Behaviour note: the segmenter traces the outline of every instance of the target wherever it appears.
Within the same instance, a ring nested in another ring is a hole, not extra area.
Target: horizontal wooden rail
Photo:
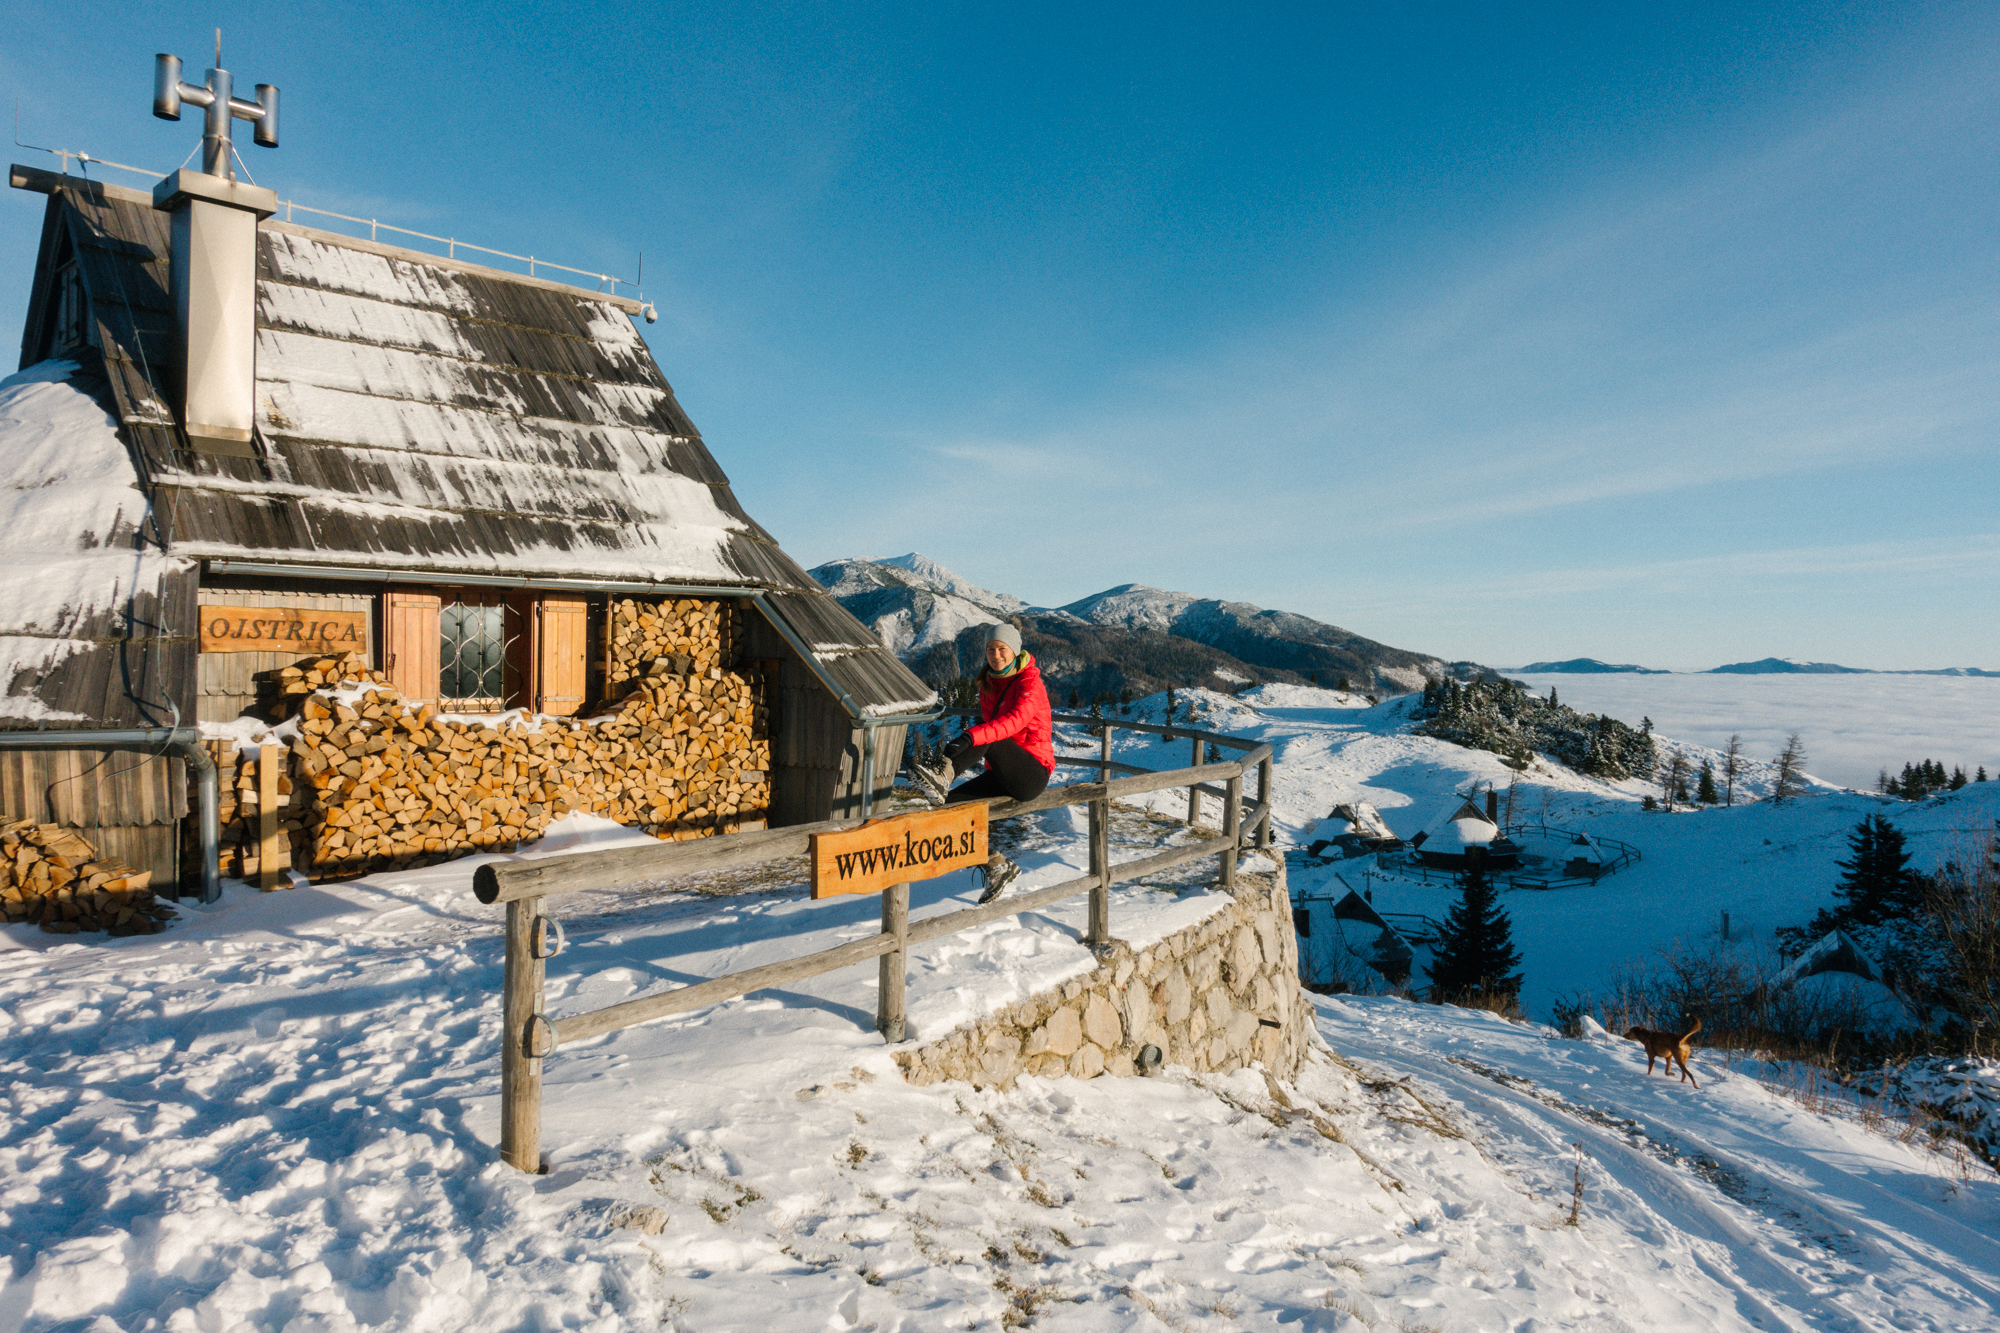
[[[755,968],[555,1021],[555,1046],[577,1042],[651,1020],[693,1010],[771,986],[808,978],[874,959],[897,947],[892,935],[876,934],[835,948]]]

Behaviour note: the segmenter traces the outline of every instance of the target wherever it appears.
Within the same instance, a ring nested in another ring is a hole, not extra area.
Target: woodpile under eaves
[[[578,719],[510,713],[491,719],[440,714],[429,702],[407,701],[358,655],[307,660],[279,673],[289,720],[272,737],[285,743],[276,780],[279,869],[296,868],[315,881],[425,864],[479,851],[508,850],[539,839],[550,823],[575,810],[595,814],[672,841],[761,826],[769,806],[770,755],[765,683],[755,667],[732,668],[738,637],[735,609],[722,602],[687,600],[614,602],[606,676],[618,701],[597,717]],[[261,872],[259,749],[213,742],[223,779],[224,873],[249,879]]]

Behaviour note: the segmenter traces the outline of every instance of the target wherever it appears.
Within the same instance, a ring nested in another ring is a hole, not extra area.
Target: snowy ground
[[[476,905],[465,863],[264,896],[239,888],[159,936],[78,943],[16,930],[0,957],[0,1330],[686,1329],[1312,1329],[1985,1329],[2000,1323],[2000,1183],[1855,1118],[1814,1112],[1698,1052],[1700,1091],[1644,1074],[1638,1047],[1393,1000],[1321,1000],[1318,1027],[1330,1048],[1288,1089],[1250,1073],[1224,1078],[1024,1082],[1009,1093],[903,1085],[872,1026],[873,967],[860,967],[563,1050],[547,1062],[546,1177],[527,1177],[497,1164],[499,910]],[[1786,808],[1640,816],[1630,791],[1550,772],[1516,795],[1645,846],[1645,865],[1591,892],[1507,895],[1530,971],[1577,977],[1711,912],[1707,894],[1736,893],[1746,915],[1821,902],[1841,835],[1873,798],[1824,792]],[[809,902],[785,868],[564,902],[571,949],[550,964],[550,1009],[560,1015],[874,931],[872,901]],[[1201,695],[1208,725],[1279,745],[1279,841],[1292,841],[1336,799],[1374,799],[1401,832],[1475,778],[1511,776],[1494,758],[1403,735],[1393,707],[1267,688],[1249,705]],[[920,1037],[1086,969],[1077,901],[916,950],[910,1016]],[[1185,880],[1121,890],[1113,928],[1140,943],[1216,911],[1220,900]],[[1076,876],[1086,856],[1079,819],[1040,816],[1016,846],[1031,886]],[[1890,807],[1923,852],[1995,815],[1992,784],[1919,807]],[[915,914],[953,909],[974,892],[962,876],[918,888]],[[1577,1226],[1568,1224],[1580,1142],[1584,1188]],[[578,841],[630,837],[573,821]],[[1127,819],[1131,841],[1166,833]]]
[[[1513,819],[1608,835],[1640,847],[1644,860],[1590,888],[1502,894],[1524,962],[1523,1004],[1530,1017],[1547,1018],[1555,1000],[1603,990],[1622,968],[1656,958],[1662,949],[1721,949],[1723,912],[1730,914],[1730,947],[1752,954],[1770,951],[1773,928],[1802,924],[1830,904],[1851,829],[1867,814],[1882,812],[1906,833],[1914,863],[1926,869],[1949,857],[1965,858],[1974,838],[2000,818],[2000,780],[1914,804],[1816,783],[1805,797],[1777,808],[1768,802],[1773,766],[1756,758],[1736,790],[1757,800],[1732,807],[1645,813],[1639,799],[1659,789],[1645,781],[1603,782],[1540,759],[1518,775],[1491,754],[1408,733],[1410,698],[1369,706],[1365,699],[1302,687],[1270,685],[1234,697],[1193,691],[1205,728],[1271,742],[1277,755],[1275,841],[1294,848],[1310,841],[1313,823],[1344,801],[1376,803],[1393,831],[1408,839],[1457,803],[1454,795],[1492,784],[1505,810],[1512,785]],[[1372,857],[1291,870],[1295,895],[1337,874],[1348,886],[1370,893],[1376,909],[1442,918],[1457,894],[1454,885],[1383,872]],[[1115,744],[1117,755],[1150,768],[1188,762],[1188,746],[1136,739]],[[1713,750],[1680,740],[1662,726],[1661,743],[1685,749],[1695,765]],[[1153,798],[1161,810],[1185,811],[1185,797],[1173,792]]]

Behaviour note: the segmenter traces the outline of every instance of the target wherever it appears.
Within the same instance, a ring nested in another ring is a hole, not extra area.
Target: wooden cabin
[[[46,748],[0,748],[0,815],[71,826],[170,887],[198,882],[184,762],[163,751],[61,743],[63,732],[199,726],[223,769],[224,851],[235,874],[249,869],[238,827],[257,802],[249,758],[258,742],[283,745],[282,792],[293,866],[315,877],[529,842],[561,812],[586,809],[670,838],[858,814],[889,794],[909,721],[932,714],[937,698],[750,519],[638,333],[639,302],[280,222],[270,192],[182,170],[151,193],[15,166],[10,184],[47,198],[18,375],[0,384],[0,738],[33,731]],[[232,209],[245,239],[237,255],[175,252],[190,210]],[[187,287],[240,298],[241,328],[224,311],[210,327]],[[381,809],[406,795],[427,788],[423,810]]]

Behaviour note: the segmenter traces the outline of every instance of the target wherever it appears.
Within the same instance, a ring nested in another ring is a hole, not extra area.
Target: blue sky
[[[1881,667],[2000,666],[2000,254],[2000,11],[1977,5],[670,5],[122,6],[19,4],[0,47],[0,84],[21,100],[21,139],[165,171],[181,163],[200,131],[149,117],[151,53],[169,49],[200,70],[218,23],[235,80],[284,89],[284,147],[242,151],[282,198],[631,275],[643,249],[652,348],[751,512],[803,562],[921,550],[976,581],[1049,605],[1131,581],[1296,610],[1399,646],[1499,665],[1580,654],[1685,669],[1774,654]],[[11,191],[0,211],[0,311],[19,327],[41,200]]]

